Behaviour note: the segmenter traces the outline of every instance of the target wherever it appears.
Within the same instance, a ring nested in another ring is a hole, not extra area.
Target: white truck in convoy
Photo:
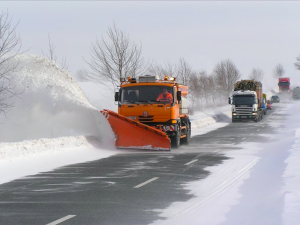
[[[260,121],[263,117],[264,112],[262,105],[263,101],[262,86],[261,82],[253,80],[243,80],[235,83],[231,98],[229,96],[229,102],[232,106],[232,122],[251,120],[256,122]]]

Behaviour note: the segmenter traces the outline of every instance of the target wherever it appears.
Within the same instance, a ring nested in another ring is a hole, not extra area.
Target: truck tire
[[[176,131],[174,136],[171,136],[171,146],[174,148],[179,148],[180,146],[180,141],[181,133],[180,126],[177,126],[177,131]]]
[[[255,120],[254,118],[254,122],[259,122],[261,117],[260,113],[259,113],[256,118]]]
[[[189,119],[187,119],[186,124],[186,138],[185,136],[182,140],[182,143],[188,145],[190,140],[191,134],[191,130],[190,123]]]

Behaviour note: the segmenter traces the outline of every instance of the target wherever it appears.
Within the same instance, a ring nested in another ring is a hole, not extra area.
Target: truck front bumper
[[[236,121],[251,120],[255,120],[257,118],[257,114],[253,114],[255,115],[232,115],[232,119]]]

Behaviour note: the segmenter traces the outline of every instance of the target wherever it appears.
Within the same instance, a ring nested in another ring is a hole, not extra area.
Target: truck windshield
[[[233,104],[236,105],[252,105],[256,103],[256,101],[255,96],[249,95],[238,95],[240,96],[236,95],[238,96],[233,96]]]
[[[172,103],[174,98],[173,95],[172,87],[160,86],[134,86],[130,87],[126,87],[121,89],[121,97],[120,101],[122,104],[139,103]]]
[[[291,84],[287,82],[282,82],[277,84],[279,85],[277,86],[289,86]]]

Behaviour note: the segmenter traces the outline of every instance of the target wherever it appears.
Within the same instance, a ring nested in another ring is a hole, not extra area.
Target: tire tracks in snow
[[[201,194],[201,196],[198,196],[187,202],[174,203],[169,209],[162,211],[162,217],[166,217],[168,219],[156,221],[152,224],[180,224],[185,221],[185,218],[188,218],[187,214],[191,214],[199,208],[203,207],[211,202],[219,196],[225,193],[233,186],[244,180],[250,172],[253,167],[261,159],[258,157],[251,157],[251,159],[247,158],[241,162],[233,164],[234,160],[230,160],[224,165],[218,169],[215,167],[215,171],[211,174],[212,178],[206,178],[206,180],[195,181],[194,184],[188,184],[188,189],[190,189],[190,185],[194,186],[191,190],[198,189],[197,193],[199,193],[199,188],[205,190]],[[226,174],[231,174],[229,178]],[[216,179],[216,175],[220,179]]]

